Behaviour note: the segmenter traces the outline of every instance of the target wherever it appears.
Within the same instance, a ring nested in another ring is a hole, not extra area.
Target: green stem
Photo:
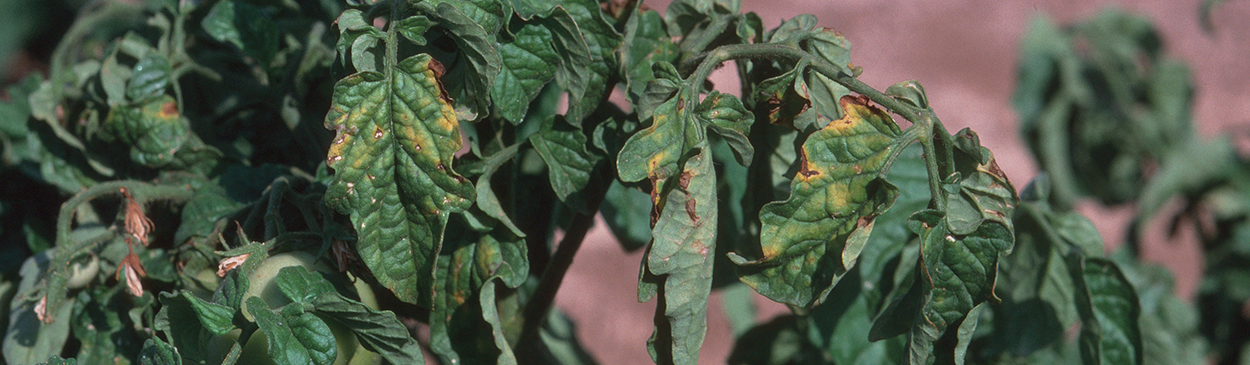
[[[74,214],[80,206],[96,198],[107,195],[120,194],[120,189],[125,188],[130,191],[137,203],[143,204],[151,200],[167,200],[184,201],[190,198],[195,191],[187,187],[156,185],[130,180],[101,183],[81,192],[62,204],[58,218],[56,234],[56,252],[49,267],[49,277],[45,293],[47,297],[46,313],[55,313],[55,309],[64,301],[66,290],[65,286],[72,271],[71,263],[73,258],[96,243],[93,239],[74,243],[70,238]]]
[[[886,94],[873,88],[826,60],[791,46],[770,44],[736,44],[723,46],[696,58],[690,62],[700,62],[698,67],[686,81],[686,85],[701,85],[718,65],[729,60],[748,58],[784,59],[808,63],[813,70],[880,105],[889,111],[899,115],[913,124],[908,130],[917,130],[925,133],[919,140],[924,147],[925,160],[929,178],[929,186],[932,201],[935,209],[945,209],[946,199],[941,187],[942,178],[954,171],[942,171],[944,165],[947,170],[954,169],[950,154],[938,155],[935,138],[949,139],[949,135],[935,113],[930,109],[917,107],[901,102]],[[684,108],[693,111],[699,101],[694,88],[686,88],[695,95],[681,95]]]

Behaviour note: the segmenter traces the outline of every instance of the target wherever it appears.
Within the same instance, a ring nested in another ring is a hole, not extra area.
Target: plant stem
[[[195,191],[187,187],[156,185],[130,180],[101,183],[79,193],[62,205],[58,217],[56,235],[56,252],[49,267],[49,276],[45,293],[47,297],[46,313],[53,313],[65,298],[66,286],[69,275],[72,274],[71,260],[86,248],[91,246],[97,241],[91,240],[72,242],[70,236],[74,215],[81,205],[101,196],[119,194],[122,187],[128,189],[139,204],[144,204],[150,200],[175,200],[184,201],[190,198]]]
[[[537,288],[525,306],[523,314],[524,322],[517,351],[536,351],[540,341],[539,336],[540,329],[546,320],[565,275],[582,243],[587,233],[594,223],[594,215],[576,213],[569,228],[559,244],[546,269],[543,273]]]

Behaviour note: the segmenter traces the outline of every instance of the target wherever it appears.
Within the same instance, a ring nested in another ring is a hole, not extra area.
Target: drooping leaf
[[[510,351],[500,347],[493,333],[499,325],[498,321],[491,323],[484,317],[487,305],[494,306],[494,301],[487,303],[480,302],[484,286],[493,286],[493,278],[499,277],[502,283],[510,287],[517,287],[523,282],[529,271],[525,241],[498,227],[488,232],[478,232],[469,227],[465,222],[454,221],[448,233],[455,240],[449,240],[442,255],[438,259],[439,280],[435,284],[436,294],[430,316],[431,348],[444,362],[481,363],[485,362],[494,363],[511,355]]]
[[[477,115],[486,115],[489,111],[491,90],[496,76],[501,72],[502,60],[493,35],[451,3],[418,2],[413,6],[434,19],[454,35],[460,57],[465,61],[447,71],[446,79],[460,81],[446,83],[448,93],[456,103],[457,111],[463,106]]]
[[[809,137],[801,149],[799,170],[791,186],[791,195],[786,201],[769,203],[760,212],[761,229],[760,236],[762,257],[751,261],[738,254],[731,254],[731,258],[740,268],[740,278],[762,294],[776,301],[799,306],[810,307],[823,302],[829,291],[856,261],[872,230],[874,219],[888,208],[898,194],[897,188],[880,178],[896,149],[902,148],[895,139],[901,132],[887,113],[862,99],[844,97],[841,102],[847,114]]]
[[[570,97],[568,110],[566,116],[572,124],[578,124],[597,109],[605,101],[614,85],[609,83],[617,73],[616,68],[618,64],[616,50],[622,46],[622,37],[610,23],[606,20],[598,2],[591,0],[565,1],[562,5],[576,23],[589,52],[589,60],[584,79],[585,89],[581,97]]]
[[[409,335],[407,329],[391,311],[380,311],[372,309],[364,304],[344,297],[336,292],[328,292],[319,295],[312,304],[315,311],[329,320],[334,321],[353,331],[361,344],[367,349],[377,353],[393,364],[424,364],[424,359],[416,339]]]
[[[362,259],[382,284],[404,301],[428,305],[432,286],[434,265],[449,214],[467,209],[475,198],[474,186],[452,170],[452,158],[461,145],[459,126],[450,104],[440,98],[441,91],[429,55],[421,54],[404,60],[388,73],[362,72],[343,79],[336,85],[334,101],[326,119],[326,127],[336,131],[336,137],[327,158],[327,164],[337,173],[326,194],[326,203],[338,211],[350,215],[358,233],[358,250]]]
[[[698,153],[688,158],[675,184],[656,186],[667,190],[657,203],[659,215],[653,226],[652,241],[645,262],[643,279],[659,287],[660,301],[656,309],[657,326],[648,345],[657,363],[696,364],[702,346],[707,324],[707,301],[711,286],[718,217],[715,171],[709,147],[705,143],[696,146]]]
[[[591,181],[591,176],[602,157],[587,150],[587,138],[580,128],[570,124],[561,115],[545,120],[538,132],[530,136],[529,140],[548,167],[548,175],[553,189],[560,200],[584,213],[592,213],[580,195]]]
[[[176,297],[171,297],[170,302],[180,300],[192,309],[195,313],[201,326],[210,332],[217,335],[222,335],[235,327],[232,322],[235,313],[234,309],[224,305],[206,301],[194,296],[191,292],[183,290],[178,292]]]
[[[784,22],[767,35],[768,43],[781,44],[799,48],[823,59],[848,74],[852,74],[850,67],[850,42],[831,28],[817,27],[817,18],[810,14],[802,14]],[[811,102],[821,116],[832,119],[840,117],[843,111],[839,109],[840,104],[837,100],[851,93],[845,87],[829,78],[809,69],[797,71],[804,77],[794,77],[793,90]]]
[[[1011,249],[1013,241],[1012,232],[1008,226],[997,222],[985,222],[967,236],[952,233],[942,212],[934,210],[925,210],[915,213],[909,221],[909,227],[921,237],[921,271],[918,276],[921,307],[911,331],[910,342],[910,362],[914,364],[932,363],[934,352],[933,343],[947,331],[949,326],[959,323],[979,304],[993,297],[993,289],[997,272],[999,256]]]
[[[496,171],[506,162],[515,158],[520,145],[512,145],[492,154],[483,161],[483,169],[475,184],[475,189],[477,196],[477,207],[489,216],[504,224],[515,235],[523,237],[524,233],[512,220],[507,214],[498,198],[492,189],[491,179]]]
[[[677,164],[693,147],[706,139],[706,129],[710,129],[730,140],[737,156],[751,158],[753,150],[745,136],[753,118],[736,97],[713,92],[693,110],[688,110],[685,104],[688,89],[682,89],[657,107],[652,114],[652,124],[629,138],[621,149],[617,164],[620,179],[627,182],[638,181],[646,178],[661,180],[673,176],[679,169]]]
[[[312,313],[286,310],[279,312],[274,311],[260,297],[251,297],[246,300],[249,311],[255,316],[256,323],[265,334],[268,341],[270,358],[276,363],[287,364],[311,364],[324,365],[333,363],[338,355],[338,351],[334,336],[325,322]],[[287,306],[286,308],[298,308],[295,306]]]
[[[499,0],[475,0],[465,1],[443,0],[429,0],[427,1],[436,7],[443,3],[446,3],[453,6],[467,17],[483,28],[489,33],[493,34],[500,30],[501,26],[506,23],[510,14],[507,13],[508,8]]]
[[[1139,327],[1139,318],[1141,314],[1141,307],[1136,291],[1113,262],[1096,258],[1084,258],[1080,255],[1071,255],[1069,261],[1077,291],[1077,308],[1080,314],[1082,325],[1080,337],[1081,353],[1086,364],[1142,364],[1143,357],[1142,338]]]

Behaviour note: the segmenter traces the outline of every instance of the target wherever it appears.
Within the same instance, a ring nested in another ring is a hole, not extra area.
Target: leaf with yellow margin
[[[336,84],[332,106],[326,118],[326,127],[337,132],[328,154],[327,165],[337,171],[326,192],[325,203],[343,214],[349,214],[358,236],[359,256],[382,284],[404,301],[429,307],[436,260],[450,212],[465,211],[475,199],[475,190],[470,182],[452,170],[452,161],[462,142],[455,112],[444,97],[437,77],[441,67],[428,54],[420,54],[401,61],[386,73],[367,71],[351,75]]]
[[[758,292],[775,301],[803,307],[811,307],[821,303],[835,284],[855,263],[871,231],[874,219],[888,209],[899,193],[896,187],[885,181],[884,177],[895,151],[904,147],[898,138],[901,132],[888,113],[872,104],[864,97],[845,96],[839,100],[845,115],[809,136],[800,150],[799,168],[791,184],[791,195],[786,201],[766,204],[760,212],[761,230],[760,237],[762,256],[754,261],[735,253],[730,254],[731,260],[739,266],[739,278]]]

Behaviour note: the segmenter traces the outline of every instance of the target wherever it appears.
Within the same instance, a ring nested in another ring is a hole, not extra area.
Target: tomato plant
[[[6,363],[281,364],[424,364],[428,355],[441,364],[593,364],[553,301],[597,214],[626,249],[646,252],[638,270],[637,300],[656,302],[653,335],[644,345],[657,364],[698,364],[713,290],[748,301],[751,291],[788,307],[791,312],[763,323],[744,322],[729,361],[736,364],[1027,363],[1139,364],[1200,362],[1210,343],[1222,360],[1244,356],[1241,305],[1250,296],[1238,279],[1245,269],[1246,163],[1227,140],[1197,141],[1187,122],[1191,91],[1183,65],[1163,57],[1150,23],[1114,12],[1067,29],[1038,19],[1025,37],[1016,105],[1022,116],[1024,135],[1046,173],[1018,191],[973,130],[948,131],[919,81],[902,81],[880,90],[859,80],[846,37],[800,14],[771,29],[735,0],[676,0],[661,13],[636,1],[381,0],[377,1],[154,0],[138,2],[94,2],[82,7],[48,60],[49,71],[12,85],[0,107],[4,260],[12,265],[0,282],[7,327],[2,349]],[[1173,296],[1167,272],[1134,260],[1132,248],[1109,255],[1091,222],[1070,207],[1086,195],[1112,205],[1139,200],[1141,225],[1175,194],[1192,202],[1183,217],[1214,217],[1214,228],[1201,236],[1212,254],[1202,300],[1218,310],[1201,312]],[[718,89],[708,77],[722,65],[733,64],[740,90]],[[1186,160],[1204,160],[1198,174]]]

